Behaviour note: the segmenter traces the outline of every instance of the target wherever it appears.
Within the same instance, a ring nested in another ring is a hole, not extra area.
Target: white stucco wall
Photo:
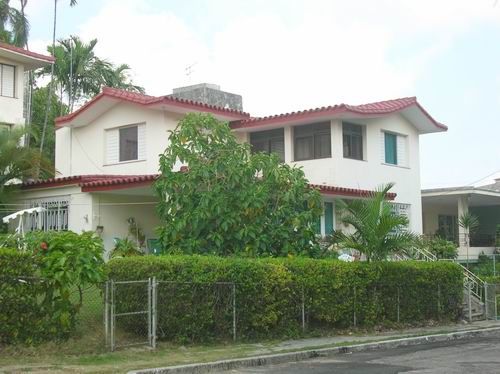
[[[0,96],[0,122],[3,122],[16,125],[19,124],[24,124],[23,110],[24,76],[24,66],[15,61],[3,58],[0,58],[0,64],[6,64],[15,66],[15,98]]]
[[[137,105],[121,103],[112,108],[89,125],[72,129],[64,127],[56,131],[56,169],[61,176],[93,174],[154,174],[158,172],[158,157],[165,149],[168,144],[168,131],[173,130],[181,117],[177,114],[147,109]],[[146,148],[147,152],[145,160],[133,161],[111,164],[106,164],[106,140],[105,133],[107,129],[142,123],[146,124]]]
[[[285,160],[292,164],[302,167],[310,183],[332,185],[342,187],[371,190],[384,183],[394,182],[395,186],[392,191],[398,194],[394,202],[409,204],[411,205],[410,219],[411,229],[418,233],[422,232],[421,198],[420,191],[419,135],[416,129],[405,119],[398,114],[381,118],[360,120],[351,120],[351,122],[366,126],[364,150],[364,160],[351,160],[343,157],[342,122],[338,120],[331,120],[331,132],[332,156],[328,158],[295,162],[293,160],[293,128],[285,128]],[[407,151],[408,167],[383,164],[381,156],[382,152],[381,131],[389,131],[407,136]]]

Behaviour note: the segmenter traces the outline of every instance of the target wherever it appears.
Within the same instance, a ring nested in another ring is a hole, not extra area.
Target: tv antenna
[[[188,79],[189,82],[191,82],[191,75],[193,74],[194,70],[194,66],[198,64],[198,62],[195,62],[190,65],[188,65],[185,69],[185,74]]]

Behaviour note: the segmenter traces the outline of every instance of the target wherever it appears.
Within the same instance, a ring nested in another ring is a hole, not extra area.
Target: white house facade
[[[9,127],[25,123],[25,105],[24,100],[25,72],[43,67],[54,62],[52,57],[43,55],[29,51],[7,44],[0,42],[0,124],[4,127]]]
[[[253,117],[240,110],[241,102],[232,109],[235,95],[218,91],[218,87],[209,86],[217,95],[217,106],[212,102],[189,99],[189,89],[183,91],[183,97],[170,95],[155,97],[108,88],[74,113],[56,120],[56,178],[23,184],[22,204],[26,206],[44,206],[50,209],[43,216],[32,218],[32,228],[46,229],[97,230],[101,232],[107,249],[112,248],[114,239],[126,236],[128,232],[127,219],[132,217],[142,229],[148,239],[155,240],[155,227],[159,224],[155,209],[157,198],[153,192],[151,186],[158,172],[158,158],[168,145],[168,132],[174,129],[183,115],[189,112],[207,112],[224,121],[228,121],[238,139],[251,143],[253,151],[275,152],[287,163],[302,167],[312,187],[320,191],[324,200],[324,214],[321,220],[320,231],[324,236],[341,227],[336,216],[335,203],[336,199],[363,198],[383,183],[394,182],[396,187],[388,197],[394,202],[395,208],[409,216],[411,229],[422,234],[422,214],[420,188],[419,135],[428,133],[446,131],[446,127],[433,119],[419,104],[415,98],[406,98],[361,105],[340,105],[266,117]],[[218,101],[228,99],[228,105]],[[206,88],[198,84],[197,89]]]

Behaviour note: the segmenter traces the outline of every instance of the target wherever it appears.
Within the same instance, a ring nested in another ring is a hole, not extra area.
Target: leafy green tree
[[[407,251],[415,245],[416,235],[407,230],[409,222],[407,217],[394,212],[390,203],[386,198],[387,194],[394,185],[393,182],[379,187],[368,199],[359,199],[351,200],[347,202],[339,200],[339,205],[341,213],[341,222],[355,230],[351,233],[345,233],[341,231],[336,231],[332,234],[331,241],[343,248],[356,250],[365,255],[368,261],[376,261],[385,260],[389,255]]]
[[[0,0],[0,41],[20,47],[24,47],[27,45],[30,27],[27,19],[24,13],[24,9],[27,3],[27,0],[20,0],[21,6],[21,10],[16,9],[10,5],[10,0]]]
[[[39,148],[45,113],[45,108],[49,86],[37,88],[33,91],[32,106],[33,112],[32,117],[30,146],[34,148]],[[49,109],[45,143],[46,145],[43,150],[43,157],[50,162],[54,168],[55,162],[55,118],[67,111],[67,106],[61,102],[54,93],[50,96],[51,101],[51,105]]]
[[[277,155],[251,154],[249,145],[238,142],[228,125],[207,114],[188,114],[170,135],[168,148],[160,158],[160,176],[154,185],[160,198],[158,210],[162,224],[159,229],[160,239],[167,252],[197,253],[202,254],[259,256],[315,255],[317,249],[314,225],[321,213],[321,199],[319,192],[310,188],[302,170],[279,162]],[[187,166],[187,170],[175,171],[180,162]]]
[[[478,230],[480,224],[477,216],[467,211],[460,216],[458,224],[464,231],[464,236],[463,240],[466,248],[466,257],[467,269],[469,266],[469,256],[470,240],[471,236]],[[458,238],[460,240],[463,238]]]
[[[11,130],[4,130],[0,129],[0,206],[8,202],[12,193],[15,191],[13,187],[6,188],[14,181],[19,180],[23,180],[34,177],[37,174],[39,166],[43,176],[50,175],[53,171],[49,162],[40,156],[39,153],[32,148],[25,147],[21,145],[26,132],[20,128],[15,128]]]

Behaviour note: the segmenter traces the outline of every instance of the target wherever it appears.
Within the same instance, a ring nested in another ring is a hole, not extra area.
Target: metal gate
[[[498,314],[497,287],[500,285],[495,284],[485,283],[485,307],[486,319],[493,320],[498,320],[499,318]]]
[[[156,288],[157,284],[155,278],[149,278],[148,280],[140,281],[107,281],[105,288],[105,328],[106,344],[112,352],[119,347],[142,345],[147,345],[153,348],[156,348],[156,301],[157,293]]]

